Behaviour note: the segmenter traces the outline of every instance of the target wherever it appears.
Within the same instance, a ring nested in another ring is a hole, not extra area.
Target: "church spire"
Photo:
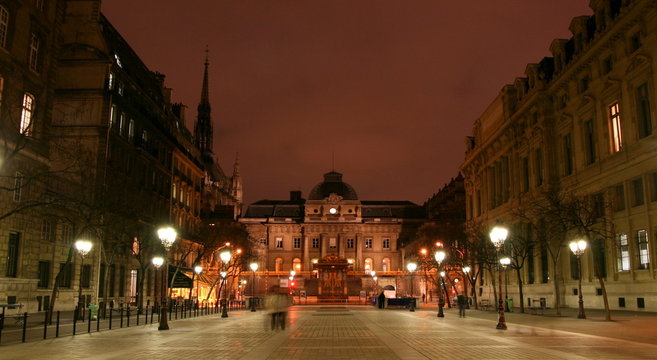
[[[239,156],[238,152],[236,155],[233,172],[231,180],[232,180],[231,185],[231,194],[236,201],[240,204],[242,204],[243,198],[243,186],[241,177],[240,173]]]
[[[212,153],[213,133],[211,115],[211,108],[209,98],[209,78],[208,74],[209,60],[209,51],[206,45],[206,55],[204,65],[204,74],[200,101],[197,108],[197,120],[194,129],[194,136],[196,143],[202,154]]]

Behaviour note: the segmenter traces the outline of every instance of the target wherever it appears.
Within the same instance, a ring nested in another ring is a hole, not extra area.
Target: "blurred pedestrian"
[[[465,295],[461,294],[460,293],[457,297],[457,302],[459,310],[459,317],[465,317],[465,312],[467,305],[468,301]]]

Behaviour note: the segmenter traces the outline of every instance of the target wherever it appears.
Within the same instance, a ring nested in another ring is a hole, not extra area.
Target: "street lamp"
[[[502,254],[501,253],[502,246],[508,235],[508,231],[506,228],[499,226],[495,226],[490,233],[490,238],[498,253]],[[498,323],[496,327],[498,329],[506,330],[507,329],[504,312],[503,301],[501,296],[502,290],[502,273],[501,269],[498,269],[498,281],[499,285],[498,300]]]
[[[82,291],[84,267],[84,260],[85,256],[89,253],[93,246],[93,243],[90,241],[81,239],[76,241],[74,245],[81,257],[80,274],[79,292],[78,296],[77,309],[78,317],[82,311],[83,311],[81,305],[83,303],[82,298]]]
[[[505,274],[504,289],[504,297],[505,301],[506,311],[512,311],[509,307],[509,302],[507,301],[508,297],[508,277],[506,273],[506,270],[507,266],[511,264],[511,259],[506,256],[499,259],[500,263]]]
[[[152,260],[152,262],[157,272],[163,264],[164,262],[164,258],[159,256],[155,256]],[[156,291],[156,295],[155,299],[157,299],[157,292],[158,292],[157,288],[159,287],[160,297],[161,298],[163,298],[164,288],[164,276],[162,275],[159,286],[155,287]],[[160,315],[161,317],[161,312]]]
[[[199,292],[200,288],[199,283],[200,285],[200,280],[198,277],[201,273],[203,270],[202,266],[198,265],[197,264],[194,268],[194,271],[197,276],[197,306],[198,306],[200,298],[200,294]]]
[[[446,253],[443,249],[436,251],[434,256],[436,261],[438,264],[438,270],[440,271],[442,262],[446,257]],[[438,317],[444,317],[443,309],[445,302],[444,298],[444,294],[441,294],[441,292],[439,289],[439,299],[438,304],[439,310],[437,316]],[[442,287],[444,292],[444,272],[440,272],[441,277],[441,282],[443,285]]]
[[[163,273],[163,277],[165,285],[163,289],[162,299],[163,297],[160,313],[160,323],[157,330],[169,330],[168,322],[167,317],[167,296],[168,280],[166,275],[168,274],[166,263],[166,259],[169,251],[171,247],[175,241],[177,237],[177,232],[171,227],[166,227],[158,229],[157,233],[160,240],[163,246],[165,251],[165,255],[163,259],[164,270]]]
[[[584,319],[586,318],[583,305],[583,299],[581,283],[582,278],[581,263],[581,256],[584,252],[587,246],[587,242],[584,239],[576,241],[571,241],[569,244],[570,249],[577,258],[578,266],[578,295],[579,299],[578,304],[578,313],[577,318]]]
[[[410,287],[411,297],[410,312],[414,312],[415,310],[415,302],[413,285],[413,278],[414,272],[417,268],[417,264],[413,262],[411,262],[407,264],[407,269],[410,273]]]
[[[254,262],[250,264],[250,267],[252,271],[252,295],[250,303],[251,307],[251,312],[255,312],[256,310],[255,297],[255,273],[258,269],[258,263]]]
[[[221,274],[224,284],[224,293],[222,301],[222,312],[221,317],[223,318],[228,317],[227,308],[227,290],[228,292],[226,279],[227,273],[224,271],[222,271]],[[220,252],[220,258],[224,265],[225,268],[230,261],[232,256],[231,251],[227,248]]]
[[[467,298],[468,296],[469,298],[467,286],[470,282],[470,276],[469,274],[471,270],[471,268],[470,266],[466,266],[462,268],[464,275],[467,279],[467,281],[464,281],[465,294]]]

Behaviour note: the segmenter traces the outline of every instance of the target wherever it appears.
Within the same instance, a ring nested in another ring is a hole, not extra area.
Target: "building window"
[[[126,270],[125,266],[121,266],[120,268],[119,275],[119,296],[125,296],[125,286],[126,274]]]
[[[62,240],[67,243],[73,242],[72,241],[73,237],[73,233],[71,225],[65,224],[63,224],[62,227]]]
[[[132,119],[130,119],[128,127],[128,139],[131,141],[135,140],[134,139],[135,127],[134,120]]]
[[[268,242],[266,238],[261,238],[259,241],[260,244],[263,245],[268,245]]]
[[[541,282],[544,283],[548,283],[549,281],[549,270],[548,255],[548,251],[544,246],[542,247],[541,248],[541,254],[540,252],[541,260]]]
[[[527,251],[527,271],[528,278],[527,280],[529,284],[534,284],[536,279],[535,278],[535,271],[534,250],[534,246],[532,245],[531,238],[531,231],[526,234],[528,235],[528,239],[527,244],[528,242]]]
[[[563,144],[564,166],[564,175],[571,175],[573,171],[573,158],[571,134],[568,134],[563,137]]]
[[[29,52],[29,67],[32,71],[37,72],[39,63],[39,57],[40,39],[36,33],[32,33],[31,36]]]
[[[125,113],[121,113],[119,121],[119,132],[122,136],[124,134],[124,130],[126,121],[126,117]]]
[[[38,287],[41,288],[48,288],[49,286],[50,272],[50,262],[48,261],[39,261],[38,266]]]
[[[615,186],[614,187],[614,202],[613,206],[615,211],[621,211],[625,209],[625,201],[624,186],[622,183]]]
[[[24,177],[22,173],[18,172],[16,172],[14,180],[13,199],[16,203],[21,201],[22,190],[23,186],[23,181]]]
[[[61,276],[59,280],[59,287],[64,288],[70,288],[71,286],[72,274],[72,263],[60,263],[60,268]]]
[[[108,288],[109,292],[108,296],[110,297],[114,297],[115,295],[116,274],[116,267],[113,263],[109,268],[109,284]]]
[[[6,277],[17,277],[18,271],[18,261],[19,253],[20,237],[20,233],[13,232],[9,233],[7,253],[7,260]]]
[[[114,74],[110,72],[108,75],[108,89],[111,90],[114,88],[115,83],[115,79]]]
[[[637,88],[637,116],[638,122],[639,138],[643,138],[651,135],[652,131],[652,125],[650,103],[647,84],[644,83]]]
[[[593,120],[588,120],[584,122],[584,141],[586,157],[586,164],[593,164],[596,160],[596,145],[594,127]]]
[[[346,243],[347,248],[354,248],[354,239],[352,238],[348,238],[347,241],[347,245]]]
[[[38,10],[43,11],[45,10],[45,1],[47,0],[35,0],[35,6]]]
[[[602,193],[597,193],[592,195],[591,194],[591,198],[592,208],[591,215],[593,219],[599,219],[605,216],[605,207],[604,194]]]
[[[569,259],[570,261],[571,279],[577,280],[579,277],[579,266],[577,258],[577,256],[571,252],[570,253],[570,257]]]
[[[382,261],[382,271],[384,272],[391,271],[390,266],[390,262],[391,262],[389,258],[384,258]]]
[[[536,186],[540,186],[542,185],[544,180],[543,177],[543,167],[542,150],[537,148],[534,152],[535,168]]]
[[[297,271],[295,272],[299,272],[302,270],[301,259],[299,258],[294,258],[293,261],[293,266],[292,270]]]
[[[609,106],[609,124],[610,128],[611,152],[617,152],[621,151],[622,147],[622,129],[620,112],[620,108],[618,103],[614,103]]]
[[[6,43],[8,30],[9,14],[7,10],[4,6],[0,6],[0,47],[5,48],[6,48]]]
[[[320,244],[319,238],[312,238],[312,248],[318,249],[319,248],[319,244]]]
[[[331,238],[329,238],[329,248],[337,248],[337,239],[333,237]]]
[[[293,243],[294,249],[300,249],[301,247],[301,238],[297,237],[296,236],[293,240]]]
[[[33,117],[35,104],[35,100],[34,96],[26,92],[23,97],[22,107],[21,111],[20,134],[27,136],[31,135],[33,131]]]
[[[366,258],[364,262],[364,270],[369,273],[371,270],[375,270],[373,267],[373,260],[370,258]]]
[[[390,249],[390,239],[388,238],[384,238],[382,242],[382,245],[383,249]]]
[[[134,269],[130,270],[130,298],[136,300],[137,294],[137,292],[138,270]]]
[[[607,274],[606,269],[607,269],[606,260],[605,241],[602,239],[597,239],[593,242],[592,249],[592,255],[595,263],[595,267],[594,271],[595,275],[599,278],[606,278]]]
[[[281,258],[276,258],[275,261],[275,271],[278,272],[282,271],[283,261],[283,259]]]
[[[90,288],[91,278],[91,265],[87,264],[86,264],[82,266],[81,279],[81,283],[83,288]]]
[[[44,241],[49,241],[49,242],[53,241],[53,226],[51,221],[46,219],[47,220],[43,220],[41,228],[41,240]]]
[[[366,238],[365,241],[365,248],[372,248],[372,242],[373,242],[372,238]]]
[[[650,264],[649,255],[648,242],[647,231],[644,229],[637,231],[637,244],[639,259],[639,269],[649,269],[649,262]]]
[[[276,237],[275,241],[276,247],[277,248],[282,249],[283,247],[283,238],[281,237]]]
[[[632,206],[639,206],[644,204],[644,196],[643,183],[642,178],[639,178],[632,181]]]

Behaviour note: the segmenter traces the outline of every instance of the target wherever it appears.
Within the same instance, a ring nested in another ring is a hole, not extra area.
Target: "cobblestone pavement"
[[[423,309],[413,313],[402,310],[383,310],[362,306],[306,306],[291,308],[287,330],[270,331],[265,312],[233,311],[227,319],[218,315],[182,320],[171,323],[170,331],[157,331],[157,324],[0,347],[0,359],[249,359],[253,360],[278,359],[469,359],[657,359],[657,338],[645,334],[641,341],[633,341],[617,336],[600,336],[595,334],[607,329],[610,334],[615,326],[621,326],[629,331],[633,328],[631,320],[621,324],[588,320],[571,321],[562,319],[511,313],[507,319],[509,330],[495,330],[494,312],[469,311],[468,317],[460,319],[454,310],[447,310],[445,318],[437,318],[435,310]],[[559,329],[559,323],[567,324],[569,331]]]

